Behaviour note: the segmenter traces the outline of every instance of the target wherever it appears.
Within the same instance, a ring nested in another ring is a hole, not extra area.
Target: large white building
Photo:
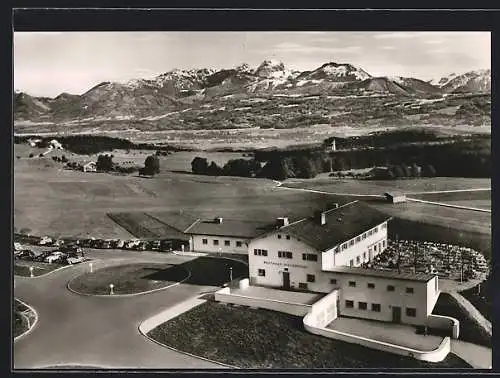
[[[439,295],[438,277],[431,274],[416,274],[370,269],[362,266],[387,248],[387,225],[390,217],[382,214],[359,202],[355,201],[344,205],[289,224],[287,218],[282,218],[276,228],[253,239],[249,242],[249,272],[250,284],[285,289],[299,289],[322,293],[329,293],[337,289],[339,293],[337,305],[339,315],[408,324],[425,325],[428,317],[432,311]]]

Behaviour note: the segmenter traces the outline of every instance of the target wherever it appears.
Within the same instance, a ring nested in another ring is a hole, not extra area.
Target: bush
[[[39,156],[41,158],[44,156],[43,153],[40,153]]]
[[[33,158],[34,156],[33,152],[32,154],[31,152],[29,155],[29,158]]]
[[[143,174],[148,175],[154,175],[160,172],[159,159],[158,157],[154,155],[149,155],[145,160],[143,172]]]

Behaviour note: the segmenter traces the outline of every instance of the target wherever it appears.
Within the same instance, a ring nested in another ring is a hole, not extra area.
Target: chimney
[[[329,203],[328,206],[328,210],[335,209],[339,207],[338,203]]]
[[[222,224],[223,218],[219,217],[216,217],[214,220],[214,222],[218,224]]]
[[[324,211],[319,211],[315,212],[315,218],[320,225],[325,225],[326,223],[326,212]]]
[[[277,223],[278,227],[283,227],[288,225],[289,224],[289,220],[288,217],[280,217],[278,218],[277,219]]]

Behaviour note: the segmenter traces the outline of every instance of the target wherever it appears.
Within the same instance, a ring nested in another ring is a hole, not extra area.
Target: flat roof
[[[326,221],[324,225],[320,223],[317,217],[309,217],[280,228],[276,232],[286,232],[309,245],[320,251],[325,251],[337,245],[350,240],[359,235],[392,218],[391,216],[382,213],[357,200],[344,205],[324,212]]]
[[[362,276],[375,277],[391,279],[412,281],[427,282],[436,276],[436,275],[425,273],[416,273],[400,272],[393,270],[387,270],[366,268],[356,267],[340,266],[336,266],[328,270],[325,270],[325,272],[329,272],[343,274],[359,275]]]

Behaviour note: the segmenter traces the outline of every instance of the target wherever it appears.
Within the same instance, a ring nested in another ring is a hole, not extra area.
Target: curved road
[[[205,291],[213,291],[214,287],[181,284],[162,291],[131,297],[118,297],[110,298],[88,297],[72,293],[66,287],[68,281],[89,269],[86,263],[56,272],[46,277],[33,278],[15,277],[15,296],[33,306],[38,313],[39,321],[31,333],[14,344],[14,369],[28,369],[59,365],[76,365],[101,366],[105,368],[170,368],[174,369],[205,368],[222,368],[221,366],[162,347],[139,334],[138,326],[141,322],[167,308]],[[141,253],[134,256],[134,252],[114,251],[90,251],[85,255],[95,258],[118,259],[126,257],[128,262],[161,262],[178,264],[193,259],[189,257],[152,253]],[[120,260],[106,261],[106,264],[116,264]],[[102,263],[95,262],[94,267]]]

